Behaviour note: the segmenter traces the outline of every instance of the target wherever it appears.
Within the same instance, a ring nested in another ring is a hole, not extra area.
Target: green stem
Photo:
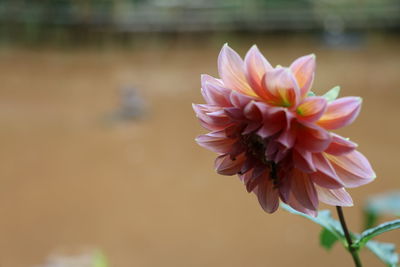
[[[343,212],[342,207],[338,206],[336,206],[337,211],[341,225],[347,241],[348,246],[348,250],[351,254],[355,265],[357,267],[362,267],[362,264],[360,260],[357,248],[356,249],[353,245],[353,242],[349,231],[346,224]]]

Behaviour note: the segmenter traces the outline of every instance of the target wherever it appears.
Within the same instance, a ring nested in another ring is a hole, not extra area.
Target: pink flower
[[[369,183],[375,178],[375,174],[366,158],[356,150],[357,144],[329,131],[343,127],[352,123],[359,113],[361,105],[361,97],[345,97],[334,100],[330,100],[323,96],[315,96],[310,91],[313,82],[315,69],[315,55],[309,55],[298,58],[288,67],[272,67],[255,45],[247,53],[244,60],[234,51],[228,45],[224,45],[218,59],[218,68],[221,79],[214,78],[208,75],[201,75],[202,94],[207,104],[194,104],[193,108],[201,124],[211,132],[196,138],[198,144],[219,154],[215,161],[216,172],[223,175],[238,175],[248,191],[256,194],[263,209],[269,213],[276,211],[280,200],[301,212],[315,216],[317,212],[319,201],[332,205],[343,206],[352,206],[352,200],[345,188],[357,187]]]

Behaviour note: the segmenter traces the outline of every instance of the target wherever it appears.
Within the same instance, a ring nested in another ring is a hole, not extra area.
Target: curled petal
[[[243,153],[239,155],[234,159],[232,159],[230,155],[226,154],[227,155],[222,155],[216,158],[215,163],[215,168],[217,172],[218,173],[222,175],[232,175],[237,174],[240,170],[244,162],[245,158],[245,157],[244,153]]]
[[[193,104],[192,106],[202,126],[209,130],[216,131],[221,130],[227,127],[229,123],[230,119],[226,120],[228,118],[225,114],[223,115],[218,111],[220,111],[219,107],[210,106],[210,105]]]
[[[252,98],[249,97],[237,92],[233,91],[230,95],[230,101],[234,107],[240,108],[243,109],[251,100],[252,102]]]
[[[246,54],[244,62],[245,62],[246,72],[249,83],[253,89],[256,94],[262,98],[266,97],[264,88],[263,87],[262,79],[266,72],[274,69],[270,64],[260,52],[256,45],[253,45],[250,50]]]
[[[322,153],[316,153],[314,154],[313,155],[313,161],[315,165],[316,168],[316,172],[310,174],[310,177],[314,183],[322,187],[331,189],[335,189],[340,188],[344,186],[340,179],[337,175],[334,168],[333,167],[330,163],[324,156]]]
[[[279,106],[288,107],[295,106],[298,104],[299,96],[299,89],[296,81],[290,69],[286,68],[278,68],[271,71],[267,71],[263,79],[264,81],[264,86],[266,89],[265,93],[267,97],[265,100],[271,104]]]
[[[259,109],[255,103],[255,101],[252,101],[248,103],[244,109],[244,114],[246,118],[253,121],[257,121],[261,122],[262,120],[262,114]]]
[[[331,141],[331,135],[327,131],[320,127],[311,123],[307,123],[303,122],[303,123],[299,124],[297,129],[297,133],[296,146],[304,150],[307,150],[311,152],[321,152],[325,150],[329,145]]]
[[[285,203],[292,207],[294,209],[298,211],[311,216],[316,217],[318,212],[317,211],[316,209],[309,209],[307,208],[298,201],[294,196],[292,192],[290,192],[288,197]]]
[[[361,107],[362,99],[359,97],[344,97],[333,101],[329,103],[325,112],[322,116],[318,121],[317,124],[326,129],[330,130],[337,129],[343,127],[352,123],[358,115]]]
[[[212,132],[208,134],[204,135],[201,135],[196,138],[196,142],[201,146],[210,150],[214,152],[224,154],[228,153],[233,149],[234,145],[237,141],[236,139],[232,138],[228,138],[226,137],[224,132],[222,131],[218,131],[220,132]]]
[[[223,107],[231,106],[229,99],[230,94],[230,90],[223,87],[223,84],[221,80],[215,78],[208,75],[203,74],[201,77],[202,90],[201,91],[204,98],[207,103],[213,105],[217,105]]]
[[[332,142],[324,152],[334,155],[342,155],[351,152],[357,148],[357,144],[347,139],[342,137],[339,135],[332,133]]]
[[[301,205],[308,209],[313,210],[317,210],[318,206],[318,198],[316,190],[314,185],[311,180],[307,174],[295,168],[294,168],[292,173],[291,180],[291,188],[294,196]]]
[[[293,120],[293,115],[285,110],[285,117],[284,124],[285,122],[285,127],[280,135],[277,139],[277,141],[287,148],[292,148],[294,145],[296,140],[297,124],[295,120]]]
[[[258,200],[262,208],[268,213],[272,213],[276,211],[279,206],[279,191],[275,188],[271,179],[269,179],[267,172],[262,178],[262,182],[260,182],[254,190],[253,192],[257,195]]]
[[[343,188],[335,189],[327,189],[316,185],[316,188],[318,195],[319,200],[324,203],[335,206],[346,206],[348,207],[353,206],[353,202],[351,197],[349,193]]]
[[[327,105],[327,101],[325,98],[316,96],[311,96],[313,97],[308,97],[303,100],[299,105],[297,108],[297,118],[310,122],[313,122],[317,120],[322,116],[325,111]]]
[[[343,155],[337,156],[326,154],[325,155],[332,165],[343,183],[347,187],[357,187],[368,183],[374,180],[376,176],[367,158],[362,154],[356,150],[351,152]]]
[[[294,149],[293,152],[293,156],[294,166],[306,173],[311,173],[316,171],[316,169],[313,162],[312,154],[311,152],[302,150],[298,151],[298,149]]]
[[[262,119],[263,121],[262,127],[258,130],[257,134],[263,138],[266,138],[271,136],[275,134],[281,130],[286,127],[287,123],[286,124],[287,119],[285,110],[282,108],[272,107],[264,103],[260,102],[256,102],[255,104],[258,108],[263,117]]]
[[[219,74],[222,79],[224,84],[226,87],[246,95],[256,96],[250,86],[247,82],[247,79],[245,74],[244,63],[240,56],[232,49],[226,44],[225,44],[221,50],[218,59],[218,68]]]
[[[311,87],[314,79],[315,68],[316,64],[315,59],[315,55],[313,54],[309,54],[311,55],[304,56],[297,59],[291,64],[290,68],[292,71],[295,77],[300,88],[300,93],[301,97],[303,97],[307,94]]]

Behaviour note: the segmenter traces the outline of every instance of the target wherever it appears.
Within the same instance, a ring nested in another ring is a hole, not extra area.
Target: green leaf
[[[98,251],[97,250],[94,254],[93,259],[93,267],[108,267],[108,265],[107,260],[105,256],[102,252]]]
[[[328,102],[330,102],[334,100],[338,97],[340,90],[340,86],[335,86],[322,96],[324,97],[324,98],[328,100]]]
[[[316,94],[314,92],[310,91],[307,93],[307,96],[315,96]]]
[[[389,267],[394,267],[398,266],[399,259],[399,255],[395,252],[396,248],[394,244],[388,243],[379,242],[371,240],[366,245],[366,247],[370,250],[379,258]]]
[[[374,226],[377,220],[380,215],[392,215],[400,217],[400,191],[394,191],[396,192],[387,193],[379,195],[369,198],[368,202],[364,208],[364,223],[365,229],[372,228],[370,227]]]
[[[344,244],[346,244],[345,239],[343,232],[343,231],[339,222],[331,217],[331,212],[328,210],[324,210],[318,211],[318,216],[316,217],[311,216],[297,211],[292,208],[289,206],[283,203],[281,203],[281,208],[282,208],[287,211],[294,214],[299,215],[312,221],[318,224],[331,233],[336,239],[340,241]]]
[[[397,229],[400,229],[400,219],[392,221],[386,222],[375,227],[367,230],[362,233],[356,243],[360,248],[364,246],[371,239],[376,236],[389,231]]]
[[[321,232],[320,233],[320,245],[325,248],[325,249],[329,251],[338,240],[336,236],[331,233],[331,232],[324,228],[323,228]]]
[[[364,213],[364,229],[368,229],[374,227],[376,224],[378,220],[378,215],[375,211],[367,210],[365,208]]]

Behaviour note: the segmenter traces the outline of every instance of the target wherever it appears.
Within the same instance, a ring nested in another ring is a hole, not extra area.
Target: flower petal
[[[377,177],[373,170],[367,158],[362,154],[356,150],[351,152],[343,155],[337,156],[326,154],[325,155],[329,161],[330,161],[336,172],[346,187],[357,187],[368,183],[373,181]]]
[[[267,97],[265,99],[268,103],[279,106],[288,107],[295,106],[298,104],[299,96],[299,89],[296,81],[290,69],[281,67],[275,69],[271,71],[267,71],[263,79],[264,85],[266,89],[265,93]]]
[[[229,100],[230,94],[230,90],[223,87],[223,85],[222,81],[211,76],[204,74],[201,77],[202,90],[201,91],[204,98],[207,103],[213,105],[217,105],[222,107],[226,107],[231,106],[231,104]]]
[[[318,195],[319,200],[324,203],[335,206],[346,206],[348,207],[353,206],[353,202],[351,197],[349,193],[343,188],[335,189],[327,189],[316,185],[316,188]]]
[[[293,156],[294,166],[304,172],[309,173],[317,171],[314,165],[312,157],[312,153],[308,151],[304,150],[293,149]]]
[[[240,170],[244,162],[245,158],[245,157],[244,153],[243,153],[239,155],[234,159],[232,159],[230,155],[227,154],[217,157],[215,161],[215,168],[218,174],[225,175],[232,175],[237,174]]]
[[[325,150],[329,145],[331,141],[331,135],[327,131],[320,127],[316,125],[309,123],[303,122],[298,125],[297,131],[296,144],[294,144],[303,150],[307,150],[311,152],[321,152]]]
[[[251,88],[247,81],[246,75],[245,74],[244,63],[240,56],[232,49],[226,44],[225,44],[221,50],[218,59],[218,68],[219,74],[222,79],[224,84],[226,87],[246,95],[255,96],[256,95]]]
[[[303,100],[299,105],[296,110],[297,116],[300,120],[304,120],[309,122],[313,122],[319,119],[323,114],[324,113],[327,106],[327,101],[325,98],[317,96],[311,96],[313,97],[308,97]]]
[[[313,210],[317,210],[318,206],[318,198],[316,190],[311,180],[307,174],[295,168],[294,168],[292,173],[291,180],[291,189],[294,196],[301,205],[308,209]]]
[[[210,150],[214,152],[224,154],[228,153],[233,149],[234,145],[237,141],[236,139],[232,138],[228,138],[226,137],[224,132],[222,131],[218,131],[220,132],[212,132],[205,135],[201,135],[196,138],[196,142],[201,146]]]
[[[262,98],[266,97],[264,88],[263,87],[262,79],[266,72],[267,71],[272,71],[273,67],[270,64],[260,52],[256,45],[253,45],[250,50],[246,54],[244,62],[245,62],[246,72],[249,83],[253,89],[256,94]]]
[[[318,121],[317,124],[326,129],[330,130],[337,129],[343,127],[352,123],[358,115],[361,107],[362,99],[359,97],[344,97],[333,101],[329,103],[325,112],[322,116]]]
[[[313,161],[315,165],[317,171],[313,173],[310,174],[310,177],[314,183],[322,187],[332,189],[337,189],[343,187],[344,185],[339,178],[336,173],[335,170],[330,163],[324,156],[322,153],[317,153],[313,154]]]
[[[262,182],[260,182],[254,190],[254,192],[257,196],[259,202],[262,208],[268,213],[272,213],[276,211],[278,209],[279,205],[279,193],[277,189],[275,188],[271,179],[268,179],[268,174],[265,174],[262,178]]]
[[[307,94],[311,87],[314,79],[315,69],[316,64],[315,59],[315,55],[313,54],[309,54],[311,55],[304,56],[297,59],[291,64],[290,68],[296,78],[298,84],[300,88],[300,93],[301,97],[303,97]]]
[[[324,152],[334,155],[340,155],[352,152],[354,150],[357,148],[357,144],[339,135],[332,133],[332,141],[328,147]]]

